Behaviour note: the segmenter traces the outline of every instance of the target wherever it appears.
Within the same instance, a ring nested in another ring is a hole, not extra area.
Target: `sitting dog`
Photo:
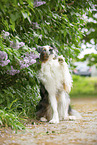
[[[49,46],[43,46],[43,48],[41,48],[40,59],[41,63],[41,67],[39,75],[40,82],[40,91],[41,99],[37,107],[37,111],[38,110],[36,114],[39,119],[42,117],[46,118],[50,123],[59,123],[60,120],[73,119],[80,119],[81,117],[81,115],[76,111],[70,108],[70,98],[68,94],[70,92],[72,85],[72,78],[69,72],[68,66],[63,56],[56,56],[56,54],[53,48]]]

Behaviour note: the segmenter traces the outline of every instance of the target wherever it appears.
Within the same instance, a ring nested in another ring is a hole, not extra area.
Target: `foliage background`
[[[84,98],[95,97],[93,98],[97,97],[97,77],[83,77],[74,75],[72,76],[73,78],[73,85],[72,89],[70,93],[70,96],[73,98],[81,98],[86,97]]]
[[[44,0],[46,1],[36,0],[1,0],[0,3],[0,110],[1,108],[0,115],[0,125],[8,125],[15,129],[19,127],[18,123],[18,119],[22,116],[28,117],[34,117],[35,108],[39,100],[39,82],[38,77],[39,63],[38,59],[40,54],[36,51],[38,47],[44,45],[51,45],[58,50],[59,55],[63,54],[67,62],[67,63],[71,63],[72,59],[77,57],[81,49],[80,46],[82,40],[90,41],[92,33],[88,35],[88,34],[83,33],[82,29],[85,27],[90,28],[90,25],[84,20],[83,14],[87,14],[88,17],[93,17],[93,13],[95,13],[97,8],[96,1],[92,0],[81,0],[77,1],[67,0]],[[95,35],[97,30],[96,24],[91,23],[94,28],[94,24],[95,26]],[[95,6],[95,9],[91,12],[92,6]],[[95,41],[97,37],[93,34]],[[16,120],[16,124],[14,125],[15,120]],[[11,124],[8,122],[12,122]]]

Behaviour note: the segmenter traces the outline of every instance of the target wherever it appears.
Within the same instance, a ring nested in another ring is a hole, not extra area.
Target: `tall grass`
[[[24,127],[23,123],[20,122],[21,119],[19,118],[20,117],[13,112],[11,111],[0,110],[0,124],[1,126],[10,127],[16,131],[17,133],[18,128],[20,130],[25,129],[25,125]]]
[[[77,76],[73,75],[73,87],[70,94],[72,98],[73,97],[97,97],[97,77],[85,77]]]

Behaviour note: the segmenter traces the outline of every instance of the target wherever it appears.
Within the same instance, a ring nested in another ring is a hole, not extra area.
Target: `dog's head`
[[[41,62],[46,62],[51,56],[53,60],[56,56],[57,55],[55,50],[50,46],[46,45],[48,46],[44,46],[40,48],[40,58]]]

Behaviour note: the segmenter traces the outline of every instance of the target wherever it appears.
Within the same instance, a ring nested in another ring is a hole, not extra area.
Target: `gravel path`
[[[9,130],[1,130],[0,143],[1,143],[0,145],[77,145],[75,144],[84,145],[97,145],[97,98],[93,98],[87,99],[83,98],[85,99],[72,99],[71,103],[72,103],[74,109],[75,109],[80,112],[83,118],[81,121],[62,121],[58,124],[40,123],[36,124],[36,122],[34,125],[28,124],[26,131],[18,131],[17,135],[13,133]]]

